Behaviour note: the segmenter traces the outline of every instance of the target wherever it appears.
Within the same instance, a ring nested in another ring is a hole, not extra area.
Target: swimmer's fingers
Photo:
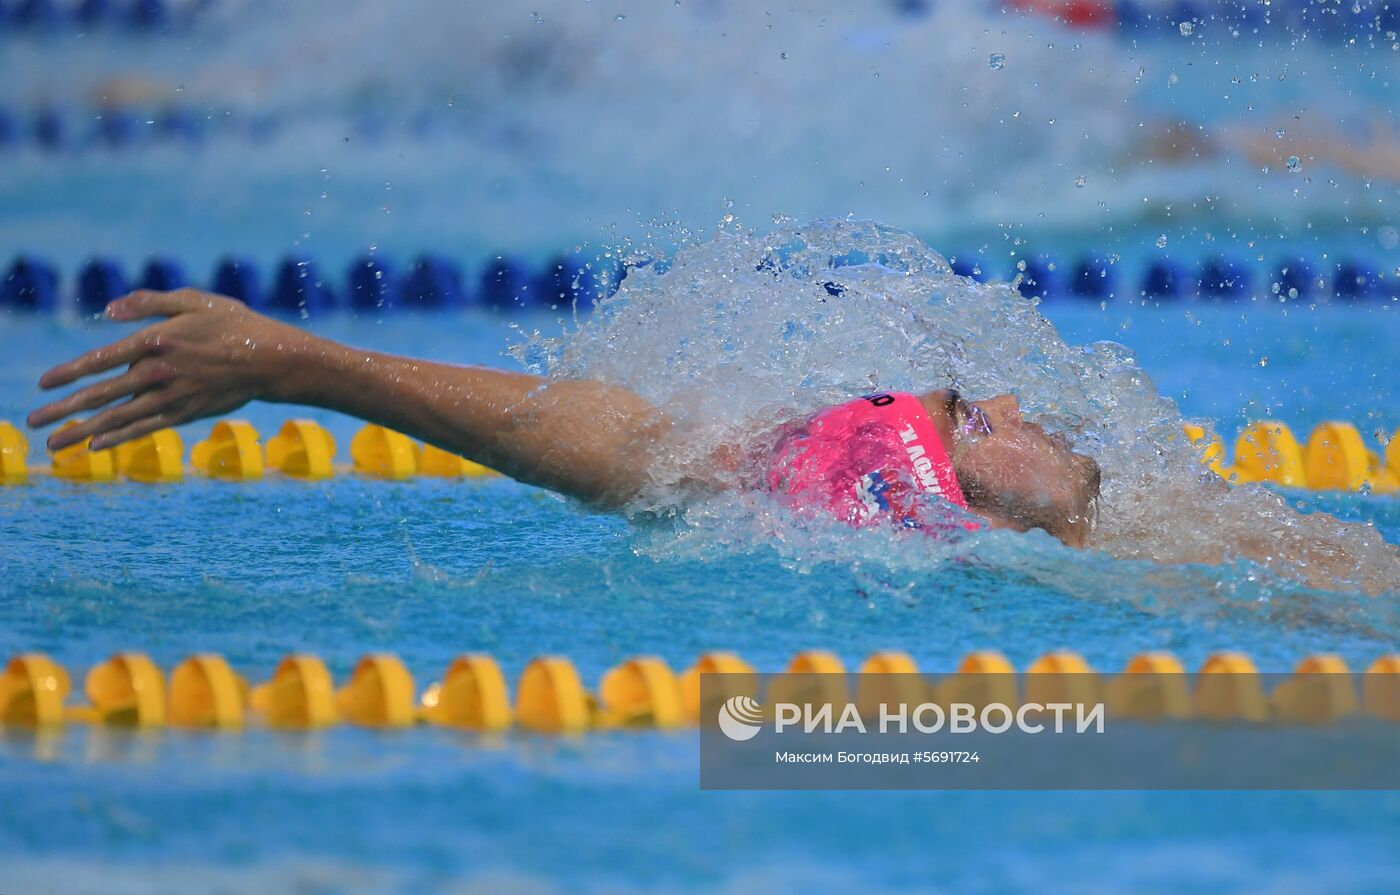
[[[121,321],[133,321],[158,316],[170,317],[202,309],[208,309],[231,300],[192,289],[182,289],[166,292],[147,290],[136,290],[108,304],[106,314],[111,319]]]
[[[159,332],[147,329],[105,346],[93,350],[73,360],[57,366],[44,373],[39,380],[40,387],[47,390],[67,385],[81,378],[135,362],[144,356],[155,351],[159,346]]]
[[[92,449],[106,449],[162,429],[180,424],[184,420],[170,413],[159,412],[138,420],[123,427],[96,437],[92,443]]]
[[[94,439],[89,448],[96,450],[110,447],[120,440],[113,438],[113,433],[127,428],[137,423],[169,415],[166,411],[172,397],[158,389],[141,393],[130,400],[109,409],[89,419],[50,434],[47,444],[49,449],[55,451],[81,442],[90,436]]]
[[[132,364],[126,373],[103,380],[35,410],[28,416],[27,423],[32,428],[42,427],[78,413],[98,409],[120,398],[165,384],[174,377],[174,370],[162,360],[143,358]]]

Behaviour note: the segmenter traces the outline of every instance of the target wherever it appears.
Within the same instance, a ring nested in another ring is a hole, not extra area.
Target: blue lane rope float
[[[430,445],[420,445],[400,433],[369,423],[351,439],[349,468],[335,466],[336,441],[314,420],[289,420],[264,446],[259,432],[245,420],[220,420],[189,452],[190,473],[230,481],[262,480],[266,469],[297,478],[322,479],[347,471],[374,478],[401,480],[422,476],[473,478],[494,475],[490,469]],[[1183,425],[1183,436],[1198,449],[1202,463],[1225,479],[1236,484],[1262,482],[1284,487],[1388,494],[1400,492],[1400,428],[1380,448],[1372,449],[1354,425],[1336,420],[1320,422],[1302,443],[1283,422],[1264,420],[1249,424],[1238,436],[1230,459],[1220,438],[1194,422]],[[185,478],[184,445],[174,430],[164,429],[113,449],[89,451],[85,442],[53,453],[47,473],[73,481],[104,482],[121,477],[140,482],[171,482]],[[22,428],[0,419],[0,485],[17,485],[46,470],[30,467],[28,442]]]
[[[166,32],[191,25],[213,5],[206,2],[167,3],[163,0],[80,0],[64,3],[57,0],[3,0],[0,4],[0,34],[7,32],[32,36],[43,36],[76,32],[87,33],[108,31],[147,34]]]
[[[404,309],[427,311],[481,307],[503,311],[590,304],[615,290],[621,275],[616,263],[573,253],[560,254],[534,269],[520,258],[505,255],[489,258],[474,279],[449,256],[423,253],[403,272],[389,259],[369,254],[355,259],[340,278],[332,277],[313,257],[287,257],[268,273],[250,258],[230,255],[219,261],[207,285],[212,291],[238,299],[259,310],[290,315],[325,313],[342,309],[360,311]],[[981,282],[1015,282],[1022,295],[1046,301],[1174,300],[1192,298],[1219,301],[1265,300],[1362,302],[1400,300],[1400,268],[1389,269],[1359,255],[1315,263],[1300,257],[1281,257],[1271,264],[1250,265],[1234,255],[1207,256],[1191,269],[1167,257],[1148,260],[1139,267],[1089,254],[1067,264],[1042,254],[1026,256],[1007,270],[994,270],[973,253],[950,256],[953,271]],[[49,312],[69,307],[83,314],[95,313],[129,288],[169,289],[204,285],[192,280],[178,262],[162,255],[148,259],[136,280],[129,279],[118,260],[91,258],[74,274],[70,292],[60,288],[64,279],[54,265],[41,258],[21,254],[0,275],[0,309]],[[827,291],[841,289],[833,282]]]
[[[338,303],[335,292],[323,277],[314,261],[302,258],[287,258],[278,268],[273,289],[268,299],[267,309],[284,314],[304,313],[322,313],[334,309]]]
[[[392,653],[365,654],[339,688],[323,660],[309,652],[284,656],[269,681],[252,685],[216,653],[191,654],[166,675],[144,652],[121,652],[89,669],[83,680],[83,702],[76,700],[69,671],[42,653],[13,655],[0,675],[0,727],[54,729],[68,724],[237,730],[253,725],[282,730],[310,730],[342,724],[381,729],[401,729],[423,724],[491,732],[517,728],[547,735],[630,728],[675,729],[707,721],[713,708],[700,696],[700,674],[722,674],[723,693],[761,696],[754,668],[734,653],[708,652],[679,675],[657,656],[635,656],[604,672],[594,692],[587,689],[573,663],[563,656],[540,656],[527,663],[512,692],[495,658],[481,652],[458,655],[438,680],[419,691],[411,671]],[[1297,663],[1292,673],[1269,693],[1249,656],[1235,652],[1215,653],[1191,676],[1173,654],[1158,652],[1135,655],[1118,675],[1099,675],[1079,654],[1065,649],[1041,656],[1019,673],[998,651],[986,650],[966,655],[955,674],[923,676],[910,656],[893,650],[872,654],[861,663],[855,695],[844,662],[833,653],[815,649],[794,656],[785,670],[794,677],[776,678],[763,696],[770,701],[833,703],[849,701],[873,710],[887,700],[1021,704],[1065,702],[1099,703],[1115,717],[1151,721],[1316,725],[1367,717],[1400,723],[1400,653],[1379,657],[1357,677],[1336,654],[1310,655]]]
[[[402,302],[402,285],[396,267],[388,260],[374,256],[362,256],[351,263],[347,276],[346,295],[350,308],[357,311],[392,310]]]
[[[76,294],[77,308],[81,314],[99,314],[109,303],[131,291],[132,284],[127,280],[120,267],[114,260],[102,258],[93,258],[79,272]]]
[[[0,153],[30,148],[49,154],[89,151],[124,152],[164,146],[196,145],[208,138],[232,139],[254,142],[264,141],[282,125],[270,116],[243,113],[227,108],[192,107],[174,104],[130,104],[104,103],[93,107],[46,104],[25,110],[0,106]]]
[[[1241,262],[1236,259],[1225,257],[1210,257],[1202,264],[1199,277],[1199,293],[1204,297],[1237,299],[1247,297],[1251,292],[1251,271]]]
[[[1104,300],[1114,296],[1117,276],[1117,267],[1098,257],[1086,257],[1077,263],[1069,280],[1069,292],[1076,297],[1093,300]]]
[[[138,282],[139,288],[160,291],[169,291],[186,287],[190,282],[181,265],[172,259],[157,256],[149,259],[146,263]]]
[[[1309,261],[1301,257],[1280,259],[1276,269],[1276,281],[1279,286],[1279,295],[1306,299],[1310,299],[1317,290],[1317,278]]]
[[[160,102],[133,103],[107,102],[91,105],[45,103],[27,108],[0,104],[0,154],[30,149],[44,154],[133,153],[160,148],[194,147],[210,139],[260,144],[294,126],[298,120],[276,114],[241,111],[235,108]],[[420,141],[467,133],[461,119],[441,112],[427,112],[423,115],[442,117],[441,125],[430,129],[404,123],[393,130],[381,126],[367,135],[376,142],[392,135]],[[355,133],[365,137],[364,129],[356,126]]]
[[[1250,264],[1233,255],[1207,256],[1190,268],[1169,257],[1145,258],[1139,268],[1127,262],[1110,263],[1089,254],[1067,263],[1040,254],[1020,261],[1007,271],[994,271],[970,254],[953,255],[954,271],[982,282],[1015,282],[1022,295],[1047,300],[1078,299],[1085,300],[1146,299],[1158,301],[1191,298],[1225,301],[1247,300],[1256,297],[1274,300],[1335,300],[1345,302],[1400,300],[1400,265],[1388,269],[1363,256],[1348,255],[1316,264],[1302,257],[1282,257],[1271,263]]]
[[[478,293],[483,304],[494,309],[507,309],[517,307],[530,307],[536,303],[533,293],[535,280],[528,272],[526,263],[518,258],[499,256],[487,263],[481,275]]]
[[[246,259],[227,257],[217,265],[211,285],[212,290],[216,293],[240,300],[254,308],[265,307],[262,279],[257,265]]]
[[[38,111],[34,117],[32,127],[33,138],[40,147],[46,150],[56,150],[64,147],[67,141],[67,129],[64,118],[57,109],[50,107]]]
[[[1178,264],[1168,259],[1154,261],[1149,264],[1142,278],[1141,290],[1143,297],[1155,299],[1174,299],[1182,297],[1186,287],[1186,277]]]
[[[21,132],[18,124],[12,114],[0,106],[0,151],[8,149],[18,144],[21,138]]]
[[[415,260],[405,280],[402,294],[404,306],[424,310],[436,310],[456,308],[463,304],[463,281],[461,269],[451,260],[436,254],[424,254]]]
[[[22,255],[16,258],[0,282],[0,308],[11,308],[23,311],[56,311],[59,306],[59,275],[55,267],[42,259]]]

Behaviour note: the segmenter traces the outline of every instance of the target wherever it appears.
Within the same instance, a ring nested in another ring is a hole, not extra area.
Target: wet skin
[[[1100,478],[1099,467],[1091,457],[1073,452],[1063,435],[1048,433],[1041,425],[1023,418],[1015,395],[1006,394],[970,403],[952,390],[938,390],[919,397],[947,447],[970,509],[988,519],[994,526],[1023,530],[1040,527],[1072,546],[1083,546],[1091,532]]]
[[[521,479],[609,509],[623,507],[651,482],[649,464],[672,427],[668,415],[625,389],[589,381],[548,382],[528,374],[434,363],[364,351],[325,340],[256,313],[237,302],[191,289],[168,293],[138,292],[111,304],[107,313],[114,320],[149,322],[144,329],[53,368],[40,379],[44,390],[59,388],[102,373],[118,371],[34,411],[27,422],[36,428],[91,411],[78,425],[51,433],[47,445],[56,450],[92,437],[92,448],[107,448],[162,428],[230,412],[251,400],[300,403],[341,411],[398,430]],[[1083,545],[1090,529],[1098,479],[1097,465],[1022,417],[1013,395],[998,396],[972,405],[946,389],[920,396],[949,452],[970,508],[997,526],[1018,529],[1043,528],[1071,545]]]

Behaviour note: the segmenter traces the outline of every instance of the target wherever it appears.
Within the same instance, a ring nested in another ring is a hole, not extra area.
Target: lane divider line
[[[404,480],[420,475],[443,478],[481,478],[499,475],[485,466],[431,445],[420,445],[402,434],[373,424],[366,425],[352,438],[350,466],[336,465],[337,443],[333,436],[313,419],[289,419],[263,448],[260,433],[246,420],[220,420],[214,424],[208,437],[196,443],[190,451],[190,466],[184,466],[184,443],[175,430],[166,428],[110,449],[91,451],[87,441],[52,453],[48,469],[28,466],[28,441],[21,428],[0,419],[0,486],[25,484],[32,475],[46,474],[72,481],[98,483],[115,481],[119,477],[142,483],[171,483],[185,480],[187,473],[224,481],[247,482],[262,480],[268,470],[296,479],[323,480],[348,472],[375,479]],[[71,420],[63,429],[78,424]]]
[[[1268,482],[1284,487],[1389,494],[1400,492],[1400,428],[1387,441],[1383,452],[1369,448],[1354,424],[1332,420],[1317,425],[1303,446],[1283,422],[1268,420],[1249,423],[1235,441],[1233,463],[1229,463],[1222,440],[1199,423],[1184,423],[1183,434],[1199,451],[1202,463],[1232,483]],[[289,419],[263,448],[259,432],[245,420],[220,420],[213,425],[209,437],[195,444],[189,456],[192,472],[213,479],[244,482],[261,480],[269,469],[289,478],[324,480],[346,471],[336,464],[336,439],[314,420]],[[186,478],[183,442],[174,430],[161,430],[110,450],[91,451],[83,443],[53,453],[48,470],[28,466],[28,439],[16,425],[0,419],[0,486],[25,484],[31,475],[45,473],[72,481],[109,482],[120,477],[144,483],[174,483]],[[449,478],[482,478],[498,474],[484,466],[431,445],[417,443],[402,434],[370,423],[359,430],[351,441],[351,472],[370,478],[401,481],[418,476]]]
[[[597,730],[682,728],[709,718],[719,704],[702,704],[698,675],[720,674],[719,696],[758,696],[758,674],[733,652],[708,652],[678,677],[659,656],[633,656],[602,674],[595,697],[566,656],[539,656],[529,662],[517,681],[514,704],[499,664],[487,653],[462,654],[418,696],[414,676],[394,653],[365,654],[339,689],[322,659],[306,652],[283,657],[270,680],[252,687],[217,653],[197,653],[183,660],[167,678],[145,653],[123,651],[90,668],[84,680],[85,703],[72,704],[69,672],[41,652],[13,656],[0,677],[0,726],[53,728],[72,723],[151,729],[170,727],[233,730],[253,725],[282,730],[310,730],[345,724],[384,730],[432,725],[487,732],[517,728],[543,734],[575,734]],[[983,650],[965,657],[957,672],[942,677],[921,675],[911,656],[894,650],[872,654],[861,665],[855,703],[870,710],[887,701],[1022,705],[1103,702],[1108,714],[1136,720],[1304,725],[1328,724],[1361,715],[1400,724],[1400,653],[1379,657],[1358,679],[1338,655],[1307,655],[1270,694],[1250,657],[1240,652],[1216,652],[1191,676],[1171,653],[1151,652],[1132,657],[1119,675],[1100,675],[1076,652],[1061,649],[1037,658],[1019,676],[1001,653]],[[820,704],[849,702],[849,677],[840,658],[826,650],[800,652],[768,687],[767,701]]]

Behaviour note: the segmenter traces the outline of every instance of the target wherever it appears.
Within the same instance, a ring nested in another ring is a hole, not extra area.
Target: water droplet
[[[1165,248],[1168,243],[1168,239],[1166,235],[1162,233],[1157,239],[1155,244],[1159,248]]]
[[[1261,356],[1259,360],[1259,367],[1267,367],[1269,360],[1268,356]]]
[[[1077,175],[1074,180],[1075,187],[1081,188],[1085,186],[1087,182],[1087,177],[1083,174]]]
[[[1005,55],[1001,53],[991,53],[988,59],[988,65],[991,69],[998,70],[1004,68],[1005,62]]]
[[[1297,172],[1301,170],[1301,159],[1295,155],[1289,157],[1286,163],[1287,167],[1290,172]]]
[[[1286,135],[1286,131],[1282,128],[1278,128],[1275,132],[1276,138],[1282,139]]]
[[[788,53],[786,52],[781,52],[780,54],[780,58],[786,60],[784,59],[788,59]]]
[[[620,22],[625,20],[626,18],[625,14],[618,13],[620,14],[615,15],[614,20]]]
[[[1194,23],[1190,20],[1179,23],[1179,31],[1182,36],[1190,37],[1194,33],[1195,27]]]

